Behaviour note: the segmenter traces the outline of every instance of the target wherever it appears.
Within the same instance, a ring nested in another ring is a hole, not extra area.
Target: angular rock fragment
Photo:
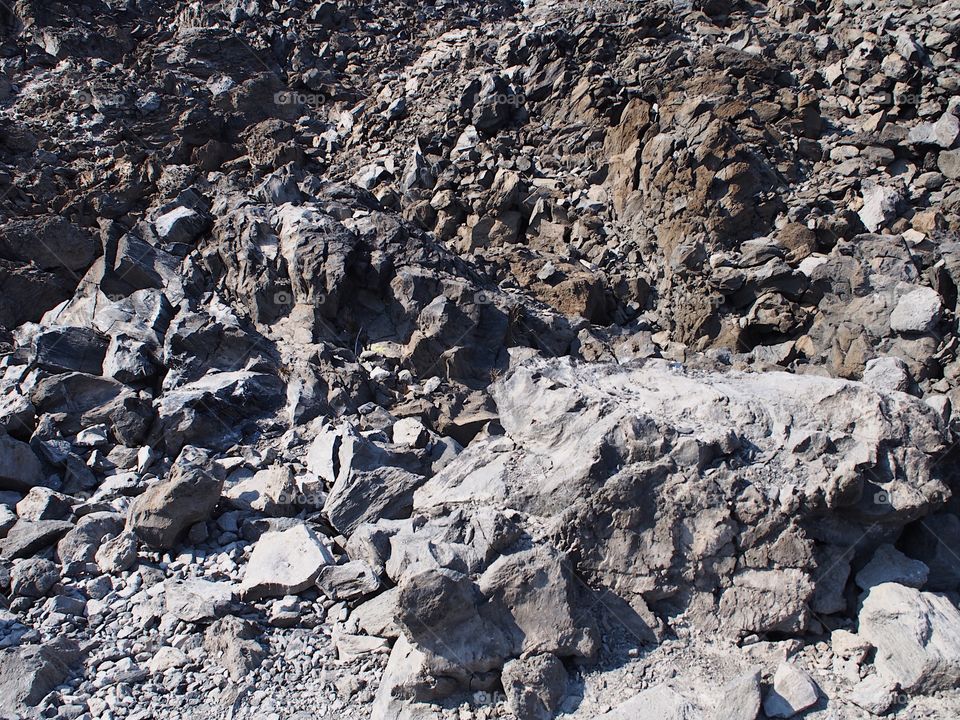
[[[188,446],[181,451],[167,479],[158,482],[137,498],[131,506],[127,526],[149,545],[159,548],[173,548],[193,524],[208,519],[219,501],[224,480],[222,470],[212,462],[210,454],[202,449]]]
[[[265,533],[257,542],[248,562],[240,588],[241,596],[252,600],[296,594],[314,584],[323,567],[333,564],[333,558],[325,543],[306,524],[300,523],[286,530]]]

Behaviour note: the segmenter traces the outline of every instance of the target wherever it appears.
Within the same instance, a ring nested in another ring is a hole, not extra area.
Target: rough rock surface
[[[0,647],[0,714],[75,720],[215,717],[463,720],[628,717],[860,720],[867,713],[933,718],[960,717],[956,599],[960,590],[960,503],[957,499],[960,257],[960,4],[955,0],[596,0],[66,2],[19,0],[0,9]]]

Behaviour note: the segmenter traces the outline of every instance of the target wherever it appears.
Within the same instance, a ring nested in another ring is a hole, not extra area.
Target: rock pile
[[[259,718],[771,718],[956,717],[960,712],[960,510],[957,503],[958,291],[960,284],[960,6],[958,2],[565,0],[126,3],[20,2],[0,10],[0,379],[0,716],[79,720],[202,717]]]

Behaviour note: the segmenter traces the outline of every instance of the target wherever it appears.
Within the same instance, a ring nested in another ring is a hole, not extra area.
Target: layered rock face
[[[512,719],[675,718],[686,720],[960,716],[960,510],[957,499],[958,291],[960,284],[960,4],[955,1],[676,0],[337,1],[19,2],[0,7],[0,574],[0,716],[69,719],[174,718]]]

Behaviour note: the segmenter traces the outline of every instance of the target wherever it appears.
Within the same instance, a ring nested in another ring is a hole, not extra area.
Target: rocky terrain
[[[565,0],[301,1],[18,0],[0,7],[0,718],[70,719],[711,720],[960,718],[960,541],[958,301],[960,266],[960,3],[956,0]]]

